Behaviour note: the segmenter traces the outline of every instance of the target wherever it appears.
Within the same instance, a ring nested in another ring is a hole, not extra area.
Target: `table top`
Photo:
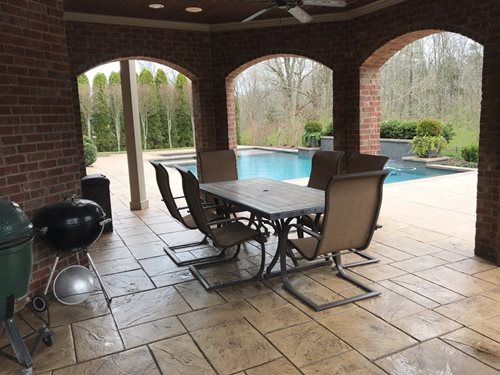
[[[200,189],[224,200],[231,204],[236,205],[267,219],[274,220],[300,216],[315,213],[322,213],[324,210],[324,191],[316,189],[265,178],[248,179],[200,184]]]

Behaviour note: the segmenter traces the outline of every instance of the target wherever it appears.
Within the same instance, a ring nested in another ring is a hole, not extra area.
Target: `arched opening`
[[[99,171],[108,174],[112,178],[115,173],[119,175],[128,172],[123,169],[123,165],[128,165],[131,200],[130,205],[132,209],[148,207],[144,173],[150,173],[144,166],[143,151],[147,152],[145,159],[155,159],[160,154],[175,149],[195,147],[195,122],[193,112],[193,103],[192,84],[189,78],[195,77],[187,71],[187,76],[172,67],[178,67],[171,64],[165,65],[152,60],[139,60],[121,59],[100,65],[78,76],[78,90],[84,146],[84,154],[86,166],[92,165],[96,158],[93,154],[97,151],[107,156],[115,156],[98,164]],[[150,186],[151,190],[155,195],[157,190],[155,186]],[[124,155],[118,155],[126,150],[127,163]]]
[[[329,67],[307,57],[289,54],[275,54],[260,57],[244,64],[231,72],[226,78],[226,89],[228,117],[228,130],[232,149],[237,145],[290,147],[294,148],[309,145],[308,140],[304,138],[304,125],[309,122],[319,123],[319,133],[331,133],[333,99],[332,88],[333,72]],[[319,139],[315,140],[319,145]]]
[[[194,122],[192,112],[192,84],[190,79],[184,74],[169,65],[162,64],[149,60],[135,60],[141,128],[141,142],[143,150],[167,149],[194,146]],[[78,76],[78,84],[83,133],[96,141],[99,152],[119,152],[125,150],[123,115],[120,70],[120,65],[117,61],[99,65]]]
[[[381,153],[397,161],[394,167],[402,181],[413,179],[413,175],[421,174],[429,176],[446,175],[440,178],[422,180],[413,183],[385,188],[387,197],[383,213],[401,224],[406,224],[425,229],[427,233],[421,237],[415,236],[418,241],[434,242],[425,237],[430,234],[449,236],[438,241],[459,242],[447,246],[464,247],[463,255],[473,256],[474,252],[476,209],[477,172],[451,173],[455,167],[477,167],[483,50],[481,45],[462,35],[433,29],[408,33],[394,39],[377,50],[360,66],[360,152],[377,154]],[[442,141],[438,147],[424,145],[432,138],[417,133],[417,124],[427,117],[439,122],[440,133],[433,137]],[[381,129],[383,137],[406,138],[394,140],[381,139]],[[451,158],[445,161],[428,156],[439,156]],[[420,147],[417,138],[423,138],[424,146]]]

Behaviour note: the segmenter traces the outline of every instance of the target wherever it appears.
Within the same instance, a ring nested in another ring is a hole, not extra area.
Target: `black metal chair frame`
[[[265,241],[263,233],[259,230],[261,225],[250,219],[242,217],[240,218],[230,218],[208,222],[204,216],[204,214],[200,215],[196,214],[201,206],[201,201],[194,202],[190,197],[186,197],[188,206],[192,212],[193,218],[199,228],[206,236],[212,240],[214,247],[221,249],[219,254],[224,254],[228,248],[236,247],[236,251],[232,256],[221,260],[192,264],[188,267],[193,274],[202,284],[206,290],[211,290],[236,285],[241,283],[260,279],[265,267]],[[249,278],[214,284],[210,283],[200,270],[205,267],[230,262],[236,259],[240,252],[242,243],[250,240],[255,240],[260,244],[261,250],[261,260],[259,269],[257,273]],[[211,227],[216,226],[221,229],[225,226],[242,221],[248,221],[247,227],[255,225],[255,236],[246,239],[242,241],[233,243],[228,246],[223,247],[217,242],[217,237],[213,235]],[[198,182],[195,176],[190,172],[178,167],[178,171],[181,173],[183,180],[183,188],[186,193],[186,183],[189,179]],[[199,197],[199,187],[197,186],[198,191],[195,197]]]

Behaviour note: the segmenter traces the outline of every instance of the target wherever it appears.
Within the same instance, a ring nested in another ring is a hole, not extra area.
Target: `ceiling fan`
[[[311,21],[312,17],[305,11],[300,6],[307,5],[316,6],[339,7],[346,7],[346,2],[342,0],[273,0],[274,4],[267,7],[259,11],[248,17],[240,22],[248,22],[258,17],[269,10],[277,8],[282,9],[287,11],[294,17],[302,23],[307,23]]]

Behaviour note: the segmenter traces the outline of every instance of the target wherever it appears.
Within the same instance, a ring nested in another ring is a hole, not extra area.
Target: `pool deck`
[[[353,268],[347,272],[381,292],[381,296],[316,313],[301,303],[282,288],[280,279],[254,282],[207,292],[185,267],[177,267],[163,251],[163,246],[200,240],[200,232],[186,230],[168,214],[158,192],[153,169],[146,160],[158,159],[161,153],[145,153],[146,184],[150,208],[139,211],[130,211],[126,154],[100,158],[88,173],[104,173],[111,181],[114,232],[103,235],[90,251],[114,300],[108,308],[100,291],[84,303],[70,307],[51,301],[52,328],[55,335],[53,347],[40,346],[35,359],[34,374],[47,375],[203,374],[238,375],[283,374],[444,374],[499,374],[500,364],[500,268],[474,256],[474,233],[476,172],[469,172],[384,185],[385,198],[379,223],[385,227],[376,231],[367,253],[379,258],[380,263]],[[359,292],[324,269],[294,274],[292,282],[315,300],[324,302],[350,296]],[[250,242],[244,248],[235,264],[218,265],[210,271],[217,280],[234,274],[235,266],[243,273],[253,271],[260,250]],[[185,258],[213,253],[214,249],[208,246],[184,251]],[[0,375],[16,374],[19,366],[1,359]],[[277,238],[272,234],[265,245],[268,256],[275,253]],[[180,194],[180,178],[173,177],[174,189]],[[34,322],[28,308],[20,313],[29,321]],[[21,331],[28,333],[29,327],[18,320]],[[6,344],[6,338],[0,335],[0,347]],[[356,260],[346,253],[345,262]],[[306,184],[307,178],[293,182]]]
[[[391,221],[403,224],[412,225],[431,230],[473,242],[475,233],[475,223],[477,172],[473,171],[389,184],[384,185],[384,197],[381,215],[381,221]],[[100,157],[93,167],[87,168],[87,173],[104,173],[111,181],[111,189],[114,208],[123,208],[128,207],[129,201],[128,175],[126,154],[115,154],[107,157]],[[150,202],[150,207],[156,207],[161,204],[154,171],[148,160],[160,159],[169,154],[169,151],[144,152],[144,166],[147,196]],[[182,195],[180,176],[172,175],[172,186],[175,195]],[[307,185],[308,178],[288,180],[295,184]]]

